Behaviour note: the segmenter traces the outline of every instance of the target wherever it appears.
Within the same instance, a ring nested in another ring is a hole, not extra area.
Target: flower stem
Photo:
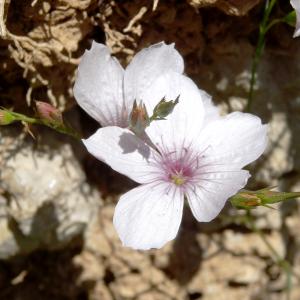
[[[61,121],[53,121],[41,118],[28,117],[28,116],[22,114],[7,110],[1,110],[10,115],[10,122],[3,125],[7,125],[14,122],[20,122],[28,124],[34,124],[43,125],[63,134],[69,135],[78,140],[82,139],[81,138],[80,134],[73,129],[72,128]]]
[[[15,121],[19,121],[28,123],[33,124],[42,124],[41,120],[35,118],[29,117],[25,115],[10,111],[9,113],[15,118]]]
[[[295,276],[299,281],[299,276],[294,272],[289,262],[285,259],[280,256],[276,250],[268,240],[263,232],[263,231],[258,228],[257,228],[250,210],[247,210],[246,219],[246,224],[249,228],[250,229],[258,235],[259,235],[262,240],[265,244],[269,250],[273,257],[274,262],[285,272],[286,276],[286,299],[289,300],[290,298],[290,294],[292,287],[292,276]]]
[[[270,14],[276,2],[276,0],[267,0],[265,6],[263,18],[260,24],[259,29],[259,35],[258,40],[255,51],[254,56],[252,63],[251,70],[250,87],[248,97],[248,101],[246,109],[246,111],[250,111],[252,106],[254,94],[254,87],[256,83],[257,75],[257,68],[264,50],[265,42],[265,38],[266,34],[270,27],[268,26],[268,22]]]

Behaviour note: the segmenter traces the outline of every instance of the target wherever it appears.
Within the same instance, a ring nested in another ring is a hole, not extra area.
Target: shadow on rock
[[[199,269],[201,265],[202,257],[203,253],[196,239],[196,235],[199,230],[197,222],[194,218],[189,208],[185,206],[184,211],[182,223],[177,237],[174,242],[173,251],[170,256],[169,264],[164,270],[169,277],[176,280],[182,285],[184,285],[190,281],[190,280]]]
[[[88,299],[86,291],[77,283],[82,271],[80,267],[74,265],[73,260],[74,255],[81,251],[81,247],[76,246],[72,249],[61,251],[52,252],[42,251],[35,252],[26,258],[20,258],[16,259],[12,262],[0,262],[0,269],[5,271],[4,275],[6,284],[1,288],[0,295],[0,300],[15,300],[19,299],[26,300],[76,300],[83,300]]]

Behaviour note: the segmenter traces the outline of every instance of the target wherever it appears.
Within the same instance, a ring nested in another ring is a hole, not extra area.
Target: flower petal
[[[126,104],[129,111],[131,111],[134,99],[138,101],[143,100],[142,95],[152,84],[156,78],[160,75],[170,71],[181,73],[183,73],[184,65],[183,59],[174,47],[175,44],[167,45],[163,42],[156,44],[142,50],[136,54],[126,69],[124,80],[124,85]]]
[[[125,114],[125,110],[123,98],[123,92],[122,87],[124,70],[116,59],[111,57],[108,48],[104,45],[93,42],[91,49],[86,51],[82,57],[78,69],[77,76],[74,87],[74,95],[79,105],[92,117],[104,126],[114,125],[123,127],[127,126],[127,117]]]
[[[202,90],[199,90],[202,95],[203,104],[204,108],[204,117],[203,124],[206,125],[210,122],[213,121],[214,121],[220,118],[219,110],[217,106],[214,105],[212,101],[212,97],[209,94]]]
[[[300,36],[300,1],[298,0],[291,0],[291,4],[294,9],[295,9],[296,13],[296,26],[295,31],[293,36],[294,38]]]
[[[179,95],[179,103],[174,108],[173,112],[166,117],[166,120],[159,120],[151,122],[150,126],[146,128],[146,132],[157,148],[162,152],[168,152],[184,148],[193,142],[198,136],[202,128],[204,113],[202,94],[192,80],[183,75],[174,72],[170,72],[160,76],[151,87],[144,95],[145,102],[148,110],[152,115],[153,108],[158,102],[161,99],[165,96],[166,100],[175,100]]]
[[[158,154],[144,142],[133,134],[131,131],[119,127],[109,126],[100,129],[94,134],[83,142],[90,153],[100,160],[108,164],[114,170],[127,176],[138,183],[146,183],[155,181],[162,171],[157,166],[154,156]]]
[[[195,185],[191,185],[186,190],[186,195],[193,214],[199,222],[208,222],[215,218],[218,215],[225,204],[227,199],[235,194],[246,185],[247,181],[250,176],[248,171],[244,170],[232,171],[227,171],[209,171],[205,172],[199,177],[199,181]]]
[[[205,126],[199,137],[198,142],[199,152],[202,153],[200,165],[204,165],[231,165],[231,168],[239,169],[257,159],[264,151],[267,145],[267,126],[262,124],[260,118],[250,114],[235,112],[212,122]]]
[[[157,184],[149,184],[140,186],[128,192],[121,197],[116,207],[113,221],[116,229],[124,246],[130,247],[136,249],[147,250],[151,248],[160,248],[168,242],[176,237],[182,219],[183,203],[183,196],[179,190],[165,183],[159,183]]]

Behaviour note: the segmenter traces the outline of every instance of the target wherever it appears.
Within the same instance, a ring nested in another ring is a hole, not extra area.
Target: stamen
[[[183,177],[179,175],[171,175],[170,178],[173,183],[178,186],[183,185],[186,181],[187,180]]]

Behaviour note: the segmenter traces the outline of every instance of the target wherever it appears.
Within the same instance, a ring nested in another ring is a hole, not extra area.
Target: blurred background
[[[41,126],[27,127],[18,124],[0,128],[0,300],[109,300],[116,299],[161,300],[181,299],[194,300],[300,299],[300,208],[296,200],[290,200],[271,209],[261,207],[254,210],[256,233],[241,221],[244,213],[228,205],[217,219],[207,224],[196,222],[187,206],[184,212],[184,218],[177,238],[161,249],[144,252],[123,248],[112,225],[114,208],[119,196],[133,187],[135,183],[115,172],[89,155],[80,142]],[[185,60],[185,72],[204,90],[212,95],[221,112],[243,111],[247,104],[252,60],[265,4],[265,0],[125,0],[121,1],[99,0],[0,0],[0,106],[26,114],[34,114],[34,100],[49,102],[62,111],[67,122],[87,137],[100,126],[77,106],[72,93],[76,70],[81,56],[93,40],[107,44],[125,67],[138,50],[160,41],[174,44]],[[265,51],[259,64],[252,111],[269,124],[269,146],[264,156],[250,167],[252,176],[247,187],[253,189],[272,186],[285,191],[300,191],[300,41],[292,38],[293,28],[285,24],[277,24],[267,34]],[[270,18],[282,17],[292,10],[288,0],[278,0]]]

